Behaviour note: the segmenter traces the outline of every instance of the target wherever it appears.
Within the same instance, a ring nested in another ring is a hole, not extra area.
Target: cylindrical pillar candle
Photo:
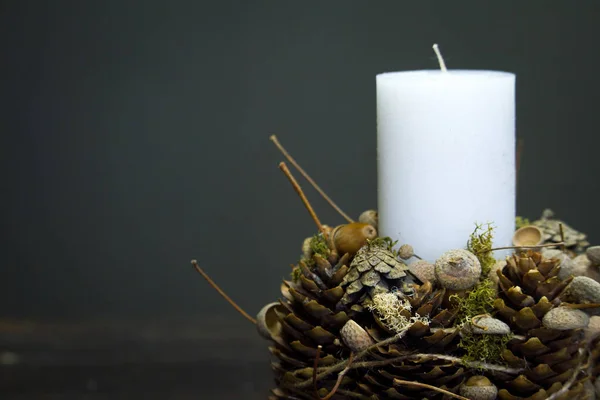
[[[515,75],[507,72],[454,70],[444,71],[428,71],[387,72],[377,75],[377,125],[379,234],[413,246],[416,254],[431,262],[449,249],[464,248],[477,223],[491,222],[494,226],[494,246],[509,246],[514,232],[516,209],[515,154]]]

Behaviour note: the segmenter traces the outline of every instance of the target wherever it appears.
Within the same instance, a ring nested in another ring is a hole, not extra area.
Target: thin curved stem
[[[451,397],[462,400],[471,400],[467,398],[459,395],[458,395],[447,390],[443,389],[427,384],[411,381],[402,380],[398,379],[394,379],[393,382],[396,385],[401,385],[414,386],[433,390],[444,394]]]
[[[315,189],[338,213],[350,223],[356,222],[347,215],[347,214],[342,211],[340,207],[335,204],[316,183],[300,166],[291,156],[280,143],[275,135],[271,135],[270,139],[286,158],[301,174]]]
[[[224,292],[209,276],[202,268],[198,265],[197,260],[192,260],[191,262],[194,267],[198,273],[200,273],[209,284],[214,289],[231,305],[243,316],[255,325],[257,321],[247,313]]]

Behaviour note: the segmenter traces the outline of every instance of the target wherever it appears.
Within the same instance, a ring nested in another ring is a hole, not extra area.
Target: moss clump
[[[487,223],[484,227],[484,225],[477,224],[467,243],[467,249],[471,252],[475,254],[480,262],[482,269],[482,276],[487,278],[487,276],[496,262],[491,251],[493,243],[493,230],[494,228],[491,223]]]
[[[466,351],[466,354],[462,357],[466,361],[475,361],[497,363],[503,359],[502,356],[503,351],[507,348],[507,344],[512,338],[512,334],[504,335],[497,335],[477,334],[467,333],[469,334],[464,334],[458,346]]]
[[[484,278],[470,291],[463,298],[457,295],[453,295],[449,298],[458,306],[457,325],[460,328],[470,323],[472,318],[479,315],[490,314],[493,309],[493,304],[496,297],[496,292],[494,289],[494,284],[491,280]],[[511,335],[486,335],[474,334],[469,330],[465,330],[461,336],[461,340],[458,346],[466,351],[464,357],[465,361],[497,362],[497,360],[501,360],[501,353],[506,348],[506,344],[510,341]]]
[[[302,274],[301,270],[299,266],[294,266],[291,273],[292,280],[293,282],[297,282],[299,279],[301,274]]]
[[[496,297],[496,292],[494,289],[494,283],[490,280],[486,278],[480,281],[476,286],[467,293],[465,297],[461,297],[457,295],[450,296],[450,300],[456,303],[458,309],[457,322],[460,325],[470,322],[471,318],[479,315],[492,313],[494,301]]]
[[[325,239],[320,233],[313,236],[310,242],[310,247],[313,253],[318,254],[325,258],[329,256],[330,252],[329,248]]]
[[[517,216],[515,220],[515,225],[516,229],[519,229],[523,227],[531,224],[530,220],[528,218],[520,217],[522,216]]]

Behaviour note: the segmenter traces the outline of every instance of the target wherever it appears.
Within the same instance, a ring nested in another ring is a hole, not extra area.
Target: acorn
[[[367,240],[375,239],[377,236],[377,230],[372,225],[358,222],[348,224],[340,225],[333,229],[329,235],[329,244],[330,248],[335,249],[339,255],[347,254],[354,255],[362,247],[367,244]]]

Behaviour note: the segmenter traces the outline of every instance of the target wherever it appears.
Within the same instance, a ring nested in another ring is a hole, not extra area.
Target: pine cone
[[[526,361],[528,368],[516,378],[500,383],[499,398],[508,400],[519,399],[542,400],[561,389],[574,373],[585,361],[587,354],[581,350],[585,347],[583,329],[589,321],[586,314],[581,311],[571,308],[561,302],[560,295],[573,278],[559,280],[560,261],[556,259],[543,259],[540,253],[530,251],[521,255],[508,258],[506,267],[498,271],[500,295],[494,304],[500,318],[510,325],[513,332],[521,335],[508,343],[508,347],[502,355],[511,367],[524,367]],[[583,384],[586,375],[583,369],[578,373],[572,386],[561,398],[581,398],[584,389]]]
[[[296,269],[295,280],[283,282],[281,290],[284,299],[268,306],[259,315],[259,330],[274,343],[269,349],[274,357],[272,365],[278,387],[272,391],[272,399],[315,399],[314,384],[321,398],[337,387],[332,399],[441,399],[445,396],[438,390],[408,385],[406,381],[429,385],[455,393],[480,393],[483,399],[510,399],[544,399],[569,384],[561,398],[583,399],[583,384],[589,371],[577,369],[589,361],[583,330],[587,315],[562,301],[560,296],[571,280],[558,279],[558,260],[543,260],[539,253],[530,252],[522,256],[508,258],[506,266],[497,271],[498,280],[494,314],[470,318],[458,325],[459,302],[480,289],[451,291],[436,283],[418,281],[387,245],[375,241],[363,246],[355,256],[307,252]],[[501,357],[467,361],[463,340],[481,335],[482,340],[494,336],[506,339]],[[313,381],[313,367],[318,357],[317,380]],[[483,367],[479,361],[496,364],[495,368]],[[600,357],[597,342],[591,357]],[[358,358],[346,371],[350,356]],[[338,374],[343,370],[343,378],[338,382]],[[596,367],[591,376],[599,375]],[[575,372],[574,382],[569,382]]]
[[[341,284],[345,291],[344,295],[336,306],[337,310],[352,310],[351,315],[364,312],[364,306],[371,304],[373,297],[380,293],[388,293],[390,289],[397,288],[407,293],[412,293],[411,285],[414,280],[407,267],[385,244],[368,243],[359,250],[351,262],[350,267]]]

